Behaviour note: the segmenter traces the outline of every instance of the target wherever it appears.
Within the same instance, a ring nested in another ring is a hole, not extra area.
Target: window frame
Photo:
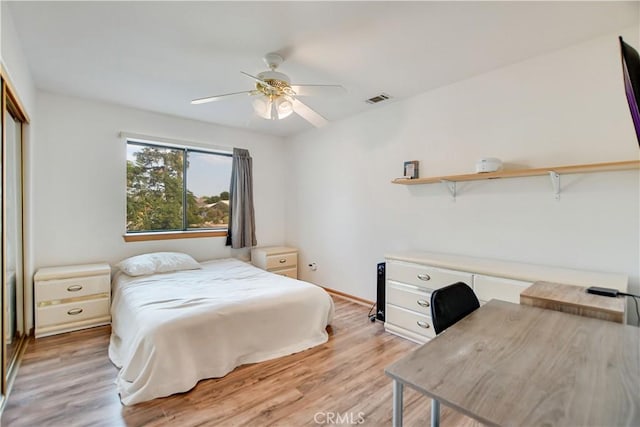
[[[127,206],[128,202],[127,191],[127,185],[125,182],[125,232],[123,235],[125,242],[135,242],[144,241],[210,237],[226,237],[228,234],[228,226],[212,228],[189,228],[187,223],[188,219],[187,210],[187,189],[188,181],[187,176],[188,154],[192,153],[209,154],[232,158],[233,154],[230,152],[219,150],[214,150],[166,142],[161,142],[150,139],[143,139],[134,137],[124,136],[126,150],[130,144],[138,146],[182,151],[183,155],[182,188],[182,229],[162,230],[149,230],[131,231],[127,230]]]

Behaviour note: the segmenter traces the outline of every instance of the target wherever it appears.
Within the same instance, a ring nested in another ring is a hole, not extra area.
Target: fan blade
[[[242,74],[254,80],[262,85],[263,85],[271,89],[277,90],[278,89],[267,82],[255,76],[254,76],[242,71],[240,71],[241,73]]]
[[[323,117],[308,106],[297,99],[292,100],[293,111],[307,121],[316,127],[321,127],[327,124],[328,120]]]
[[[197,99],[191,100],[191,104],[197,105],[195,104],[201,104],[216,101],[222,99],[220,98],[242,95],[246,94],[251,95],[255,91],[243,91],[241,92],[236,92],[232,93],[213,96],[204,98]]]
[[[295,91],[296,96],[300,96],[335,95],[340,95],[346,93],[346,89],[340,85],[292,85],[291,88]]]

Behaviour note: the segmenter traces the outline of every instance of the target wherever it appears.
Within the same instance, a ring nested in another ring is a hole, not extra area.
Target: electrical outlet
[[[314,262],[310,263],[308,265],[310,271],[316,271],[317,269],[317,264]]]

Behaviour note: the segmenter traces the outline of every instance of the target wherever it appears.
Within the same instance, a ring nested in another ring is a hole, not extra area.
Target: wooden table
[[[625,323],[626,318],[625,314],[626,302],[624,295],[615,298],[587,293],[585,287],[576,286],[540,281],[534,283],[520,293],[520,304],[533,306],[573,314],[621,323]]]
[[[427,343],[388,367],[385,372],[394,379],[394,426],[402,426],[402,394],[404,384],[434,399],[432,425],[439,424],[439,402],[487,425],[502,426],[611,426],[615,425],[640,426],[640,328],[528,306],[492,300]]]

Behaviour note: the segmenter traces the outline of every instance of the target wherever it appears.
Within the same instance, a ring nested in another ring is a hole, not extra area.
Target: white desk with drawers
[[[626,292],[628,284],[628,276],[621,274],[584,271],[455,255],[424,252],[405,252],[386,255],[386,290],[385,329],[389,332],[419,343],[424,343],[435,336],[431,319],[430,298],[433,290],[458,282],[463,282],[471,286],[482,304],[492,299],[501,300],[518,304],[520,300],[520,292],[537,281],[545,281],[586,287],[595,286],[613,288]]]

